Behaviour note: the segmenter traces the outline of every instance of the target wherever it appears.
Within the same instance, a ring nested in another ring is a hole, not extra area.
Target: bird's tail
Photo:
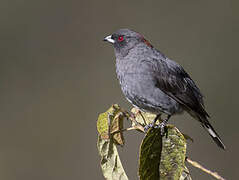
[[[201,121],[202,126],[205,128],[216,144],[221,148],[225,150],[226,148],[221,139],[212,126],[208,121],[209,120],[203,120],[205,121]]]

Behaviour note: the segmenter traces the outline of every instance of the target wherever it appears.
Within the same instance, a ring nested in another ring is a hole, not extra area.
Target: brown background
[[[113,48],[108,44],[102,42],[103,37],[122,27],[127,27],[142,33],[153,45],[178,62],[188,71],[199,86],[206,97],[206,107],[212,118],[212,123],[218,131],[228,148],[225,152],[219,149],[211,140],[207,133],[188,115],[174,117],[169,121],[174,124],[182,131],[192,136],[195,142],[188,144],[188,156],[200,162],[209,168],[217,171],[229,180],[238,179],[238,153],[239,149],[238,140],[238,92],[239,88],[238,77],[239,4],[237,0],[210,0],[194,1],[190,0],[106,1],[99,0],[77,1],[72,0],[64,1],[54,0],[50,1],[42,0],[1,0],[0,5],[0,96],[0,179],[7,180],[68,180],[103,179],[99,165],[99,159],[96,147],[97,134],[96,129],[96,122],[98,114],[104,111],[113,103],[118,103],[125,108],[130,107],[124,98],[120,90],[115,73]],[[137,164],[138,148],[143,135],[130,131],[126,136],[126,146],[120,149],[122,160],[130,179],[137,179]],[[200,171],[188,165],[194,180],[214,179]]]

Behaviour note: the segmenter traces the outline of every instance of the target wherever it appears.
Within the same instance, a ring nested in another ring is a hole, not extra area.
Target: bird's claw
[[[167,129],[166,124],[165,122],[161,122],[160,124],[154,127],[155,128],[160,128],[161,137],[162,135],[163,137],[166,133],[166,137],[167,137],[167,133],[168,133]]]
[[[151,123],[144,126],[144,132],[147,132],[150,128],[154,127],[154,123]]]
[[[161,136],[167,135],[165,136],[168,137],[168,130],[166,126],[166,123],[163,122],[158,125],[154,125],[154,123],[151,123],[144,126],[144,130],[145,134],[150,128],[156,128],[154,129],[160,128],[160,132]]]

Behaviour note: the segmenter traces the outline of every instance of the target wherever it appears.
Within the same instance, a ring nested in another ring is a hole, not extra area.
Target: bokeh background
[[[102,42],[103,38],[120,28],[130,28],[141,33],[156,47],[183,66],[197,83],[205,96],[206,108],[212,117],[211,121],[223,139],[227,147],[225,152],[219,149],[200,125],[187,114],[171,118],[170,123],[174,124],[183,132],[193,137],[194,143],[188,143],[188,156],[209,168],[218,172],[229,180],[238,179],[238,155],[239,147],[238,140],[239,136],[238,129],[238,94],[239,90],[238,75],[239,5],[239,0],[212,0],[208,1],[174,0],[123,1],[71,0],[66,1],[56,0],[1,0],[0,5],[0,136],[0,179],[9,180],[75,180],[96,179],[103,180],[100,167],[96,144],[97,139],[96,122],[98,114],[107,110],[112,103],[117,103],[126,109],[131,107],[123,97],[115,73],[115,61],[113,49],[109,44]],[[127,132],[126,137],[126,144],[124,148],[120,148],[120,154],[127,173],[130,179],[137,179],[137,162],[139,145],[143,135],[136,132]],[[202,180],[213,178],[188,165],[193,179]]]

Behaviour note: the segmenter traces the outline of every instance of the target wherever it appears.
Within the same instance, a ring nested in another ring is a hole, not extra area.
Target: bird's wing
[[[162,61],[156,60],[157,65],[153,65],[155,73],[152,73],[157,75],[155,76],[156,82],[156,87],[160,88],[163,92],[184,106],[189,113],[200,121],[202,126],[207,130],[209,134],[218,146],[224,149],[226,148],[221,139],[208,120],[209,115],[204,108],[203,101],[203,97],[199,89],[194,82],[181,66],[174,62],[170,60],[169,61],[161,60]]]
[[[206,120],[209,116],[207,112],[206,112],[204,108],[203,97],[199,89],[194,82],[183,68],[175,62],[168,59],[167,60],[163,60],[153,59],[155,60],[151,61],[153,64],[152,66],[154,73],[156,81],[156,87],[157,87],[169,96],[181,104],[186,108],[186,110],[190,111],[194,113],[198,116],[199,120],[205,119]]]

